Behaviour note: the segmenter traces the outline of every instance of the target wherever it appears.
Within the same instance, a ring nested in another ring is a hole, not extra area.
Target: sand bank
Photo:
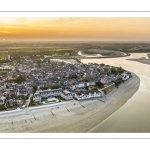
[[[140,85],[139,89],[128,101],[123,107],[114,113],[109,117],[102,122],[98,124],[95,128],[91,129],[89,132],[94,132],[98,133],[99,132],[112,133],[110,132],[117,133],[145,133],[150,132],[150,116],[149,118],[150,110],[150,65],[139,62],[127,60],[128,59],[140,59],[142,58],[149,59],[147,53],[132,53],[131,56],[122,58],[114,58],[97,60],[95,59],[91,59],[91,62],[102,63],[103,63],[115,66],[121,66],[127,70],[129,70],[133,72],[139,76],[140,80]],[[82,61],[86,63],[86,60]]]

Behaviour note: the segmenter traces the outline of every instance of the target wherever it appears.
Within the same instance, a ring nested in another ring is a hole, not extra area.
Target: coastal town
[[[77,16],[73,13],[56,15],[46,13],[29,15],[22,12],[14,14],[6,12],[6,16],[3,12],[1,17],[0,52],[0,133],[72,133],[101,133],[145,133],[150,132],[150,119],[149,115],[150,111],[149,107],[150,87],[150,72],[149,68],[150,62],[150,41],[149,18],[144,16],[140,18],[132,16],[108,17],[94,13],[92,17],[89,13],[85,16]],[[51,137],[55,134],[49,134]]]
[[[132,77],[131,73],[125,70],[121,67],[117,67],[103,64],[92,63],[84,64],[79,61],[72,63],[66,63],[64,60],[58,61],[45,57],[39,56],[32,60],[29,56],[21,57],[20,62],[18,62],[16,60],[6,63],[1,63],[0,70],[0,110],[10,110],[27,107],[27,102],[29,106],[34,106],[50,104],[55,103],[60,103],[63,101],[74,100],[78,100],[78,101],[86,99],[103,97],[114,88],[119,86],[119,85],[127,80]],[[12,56],[8,55],[8,59],[10,60]]]

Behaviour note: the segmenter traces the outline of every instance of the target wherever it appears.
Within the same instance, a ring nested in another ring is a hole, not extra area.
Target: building
[[[1,96],[0,99],[0,105],[3,105],[5,103],[5,99],[7,99],[3,96]]]
[[[124,80],[124,81],[130,78],[130,76],[124,72],[125,73],[122,73],[121,77],[122,75],[122,80]]]
[[[75,85],[77,89],[78,88],[81,89],[79,88],[84,88],[85,86],[85,84],[84,83],[80,83]]]
[[[24,86],[18,86],[16,91],[16,95],[19,96],[27,96],[28,95],[27,90]]]
[[[76,88],[76,86],[75,85],[71,85],[70,88],[71,90],[75,90]]]
[[[87,92],[84,92],[80,93],[82,92],[77,92],[72,95],[78,100],[81,100],[91,98],[103,97],[103,92],[101,91],[85,91]]]
[[[10,54],[8,54],[8,60],[12,59],[11,58]]]
[[[53,97],[56,96],[60,96],[61,95],[63,91],[62,88],[58,88],[60,89],[52,89],[54,90],[50,89],[41,91],[38,91],[34,94],[33,99],[35,102],[41,102],[41,99],[44,98],[52,97],[53,95]]]
[[[9,98],[12,99],[17,99],[16,91],[13,89],[8,89],[10,90],[9,93]]]
[[[61,97],[65,98],[67,100],[72,100],[73,98],[73,97],[72,93],[66,90],[65,90],[61,93]]]

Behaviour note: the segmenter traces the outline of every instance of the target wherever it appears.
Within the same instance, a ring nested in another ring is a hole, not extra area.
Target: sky
[[[27,17],[17,18],[12,18],[1,17],[0,20],[0,40],[3,41],[150,41],[150,17],[148,18],[113,18],[115,17],[107,18],[106,17],[96,18],[92,17],[92,18],[85,17],[85,18],[80,17],[76,18],[69,18],[65,17],[57,18],[49,18],[43,17],[41,18],[37,17],[31,18]]]

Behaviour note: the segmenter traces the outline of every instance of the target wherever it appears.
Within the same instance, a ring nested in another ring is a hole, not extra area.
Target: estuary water
[[[102,122],[94,127],[88,132],[99,132],[112,133],[110,132],[117,133],[137,133],[141,132],[145,133],[146,132],[150,132],[150,65],[148,64],[141,63],[136,61],[128,60],[129,59],[139,59],[143,58],[148,59],[147,53],[132,53],[130,56],[126,57],[117,58],[97,59],[85,59],[81,61],[84,63],[92,62],[95,63],[104,63],[108,65],[116,66],[120,66],[127,70],[128,70],[135,73],[135,74],[139,76],[140,80],[140,86],[138,91],[118,110]],[[129,91],[128,87],[126,90]]]

